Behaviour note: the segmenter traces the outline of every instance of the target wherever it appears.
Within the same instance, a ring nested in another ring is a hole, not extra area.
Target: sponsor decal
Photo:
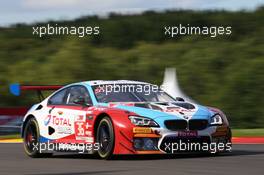
[[[46,127],[49,123],[50,124],[58,126],[71,126],[70,120],[66,118],[54,116],[48,115],[44,120],[44,124]]]
[[[71,126],[70,120],[68,118],[60,117],[52,116],[52,123],[53,125],[62,126]]]
[[[197,137],[198,135],[197,131],[179,131],[178,134],[179,137]]]
[[[94,106],[89,108],[91,110],[98,111],[102,111],[106,109],[105,107],[97,107]]]
[[[75,140],[80,140],[88,142],[94,142],[94,138],[92,137],[87,137],[79,136],[75,138],[77,139]]]
[[[85,121],[85,117],[83,115],[79,115],[76,117],[76,121]]]
[[[48,115],[44,120],[44,125],[46,126],[50,123],[51,119],[51,115]]]
[[[91,126],[88,122],[76,121],[75,122],[75,132],[76,140],[84,140],[88,142],[93,142],[93,137],[91,137],[92,135],[92,131],[89,130],[89,128],[92,128],[92,124]]]
[[[58,129],[58,133],[61,134],[72,134],[72,130],[71,127],[67,127],[59,126]]]
[[[178,107],[166,107],[168,108],[164,109],[164,112],[178,112],[182,114],[184,114],[184,112],[190,113],[194,113],[196,111],[191,109],[186,109]]]
[[[109,107],[114,107],[112,108],[119,106],[117,105],[130,106],[135,106],[135,103],[121,102],[117,103],[109,103]]]
[[[87,111],[87,114],[92,114],[94,112],[92,111]]]
[[[86,131],[86,135],[88,136],[92,136],[92,131]]]

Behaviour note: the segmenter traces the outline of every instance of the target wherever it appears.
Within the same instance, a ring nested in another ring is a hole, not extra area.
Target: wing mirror
[[[184,98],[180,97],[176,97],[176,101],[179,101],[184,102],[185,101]]]
[[[78,105],[85,106],[91,106],[91,104],[88,104],[83,96],[80,96],[74,100],[73,103]]]

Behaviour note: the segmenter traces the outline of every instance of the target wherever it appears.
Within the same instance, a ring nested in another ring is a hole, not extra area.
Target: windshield
[[[155,85],[145,84],[106,84],[102,85],[97,85],[93,86],[93,90],[98,102],[102,103],[117,102],[168,102],[175,101],[174,99]]]

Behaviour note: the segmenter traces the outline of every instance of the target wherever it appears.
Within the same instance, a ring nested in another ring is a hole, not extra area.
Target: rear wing
[[[37,93],[37,95],[40,101],[41,101],[45,98],[44,97],[42,93],[42,91],[54,91],[59,89],[63,87],[63,85],[25,85],[15,84],[11,84],[9,87],[10,93],[16,96],[20,96],[21,94],[21,92],[26,91],[36,91]]]

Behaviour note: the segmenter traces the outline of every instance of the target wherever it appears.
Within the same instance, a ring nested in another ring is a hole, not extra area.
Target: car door
[[[66,107],[66,99],[69,88],[65,88],[61,90],[52,95],[48,101],[47,106],[47,115],[44,120],[44,124],[46,129],[44,131],[44,136],[50,140],[54,142],[64,142],[64,139],[67,139],[73,132],[71,124],[68,118],[65,117],[64,114]]]
[[[86,87],[81,85],[76,85],[71,87],[68,93],[66,100],[66,104],[67,108],[64,112],[64,116],[69,120],[72,126],[72,129],[74,133],[71,138],[71,143],[92,143],[94,140],[92,136],[92,126],[91,122],[87,117],[87,112],[92,105],[92,102],[88,91]]]

